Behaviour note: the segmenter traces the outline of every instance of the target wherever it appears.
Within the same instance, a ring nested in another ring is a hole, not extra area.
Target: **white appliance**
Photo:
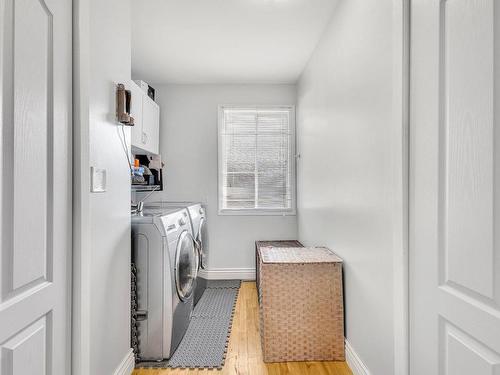
[[[137,274],[137,288],[139,348],[139,357],[144,360],[158,360],[170,358],[180,342],[185,333],[190,321],[193,307],[193,299],[199,265],[199,255],[192,234],[192,228],[187,209],[156,207],[145,207],[142,213],[132,216],[132,261],[136,264]]]
[[[162,202],[155,202],[145,203],[146,206],[160,208],[185,208],[188,210],[192,227],[193,234],[200,257],[200,268],[204,270],[208,268],[208,248],[206,221],[207,223],[205,210],[199,202],[178,202],[164,201]],[[194,295],[194,305],[196,305],[202,296],[207,286],[207,280],[201,277],[197,279],[196,289]]]
[[[207,269],[208,265],[208,247],[206,223],[206,213],[201,203],[195,202],[178,202],[164,201],[162,202],[155,202],[145,203],[145,207],[158,208],[185,208],[188,210],[192,227],[193,236],[197,244],[200,255],[200,269]]]

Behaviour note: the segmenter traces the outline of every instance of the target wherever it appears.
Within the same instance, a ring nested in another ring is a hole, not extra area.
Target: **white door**
[[[410,366],[412,375],[500,375],[500,2],[496,0],[411,0],[410,165]]]
[[[70,347],[71,233],[72,227],[71,204],[71,156],[72,90],[71,85],[72,63],[72,17],[71,0],[0,0],[0,160],[1,168],[0,191],[0,273],[0,375],[65,375],[70,374]]]

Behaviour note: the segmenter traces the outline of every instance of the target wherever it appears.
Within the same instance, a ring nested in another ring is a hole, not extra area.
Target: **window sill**
[[[224,210],[218,209],[218,216],[296,216],[296,210],[264,210],[250,209],[244,210],[238,209],[222,209]]]

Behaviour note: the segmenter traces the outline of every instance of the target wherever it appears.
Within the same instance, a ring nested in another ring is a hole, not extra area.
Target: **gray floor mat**
[[[221,280],[216,282],[209,281],[207,288],[193,311],[192,319],[184,337],[173,355],[168,361],[156,362],[139,362],[136,367],[173,368],[214,368],[221,369],[224,365],[235,306],[240,284],[240,280]]]
[[[239,288],[241,284],[241,280],[207,280],[207,288],[232,288],[239,289]]]
[[[230,319],[232,312],[232,308],[229,308],[235,300],[238,293],[238,289],[229,288],[225,289],[219,288],[213,289],[207,288],[195,308],[192,317],[217,318]]]

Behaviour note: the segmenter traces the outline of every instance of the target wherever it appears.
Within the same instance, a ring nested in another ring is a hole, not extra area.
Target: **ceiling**
[[[132,0],[132,74],[134,79],[141,79],[151,83],[295,83],[303,70],[331,16],[337,0]]]

